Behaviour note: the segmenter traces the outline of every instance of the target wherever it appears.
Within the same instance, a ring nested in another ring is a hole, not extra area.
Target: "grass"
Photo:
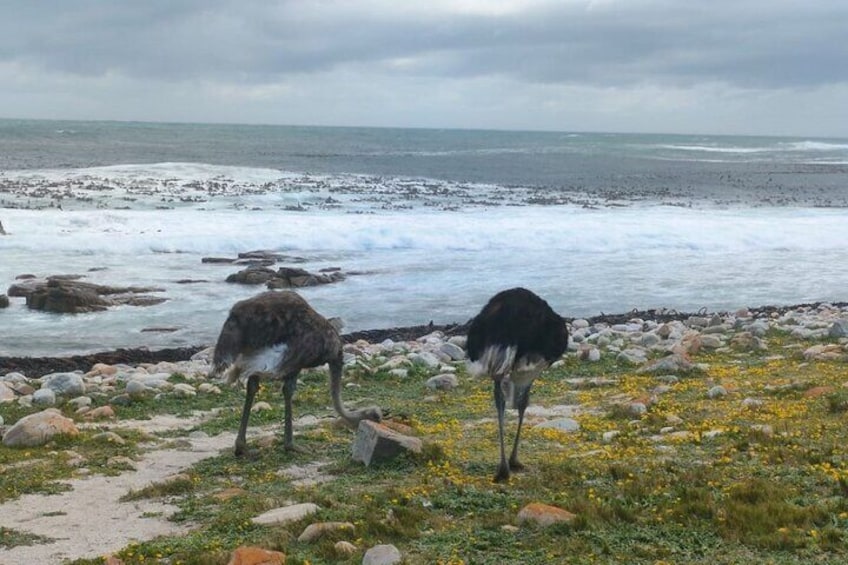
[[[787,336],[772,333],[767,351],[754,353],[728,351],[699,355],[693,360],[703,365],[657,393],[661,380],[616,363],[611,354],[595,364],[568,358],[562,366],[548,371],[535,384],[530,401],[536,405],[580,404],[580,430],[569,434],[526,426],[520,451],[527,470],[504,484],[491,483],[497,459],[496,428],[489,382],[470,379],[460,370],[460,386],[452,392],[431,392],[422,385],[429,373],[419,366],[403,379],[362,370],[347,378],[357,386],[343,390],[346,402],[379,403],[426,441],[424,454],[369,468],[350,460],[351,431],[325,425],[303,430],[295,439],[307,454],[282,452],[279,443],[258,449],[256,457],[239,461],[228,451],[200,462],[178,479],[127,494],[127,499],[166,498],[180,507],[173,519],[192,526],[190,533],[130,545],[117,554],[126,563],[225,565],[233,548],[247,543],[285,552],[289,564],[360,563],[365,549],[379,543],[392,543],[402,550],[407,564],[536,563],[840,563],[848,560],[848,428],[846,424],[845,362],[804,360]],[[5,501],[25,492],[50,492],[74,471],[50,459],[50,453],[70,449],[87,457],[96,472],[110,472],[102,462],[115,455],[137,455],[147,439],[127,433],[127,445],[95,444],[86,431],[75,441],[27,451],[0,449],[0,495]],[[199,428],[211,434],[236,430],[244,393],[227,389],[219,396],[138,401],[128,411],[135,416],[224,408]],[[326,375],[304,374],[295,402],[295,416],[332,414]],[[515,525],[518,511],[532,501],[563,507],[578,516],[572,523],[545,528]],[[314,502],[322,508],[317,515],[297,523],[274,527],[254,525],[250,519],[266,510],[294,502]],[[303,465],[317,459],[328,462],[323,471],[334,479],[312,487],[296,487],[279,472],[292,464]],[[316,521],[352,522],[356,531],[308,543],[296,541],[306,525]],[[283,401],[277,388],[263,383],[258,399],[268,401],[274,409],[251,416],[252,427],[281,423]],[[349,558],[337,554],[333,544],[341,538],[353,542],[360,550]],[[709,399],[706,391],[719,383],[729,392],[725,398]],[[647,402],[648,412],[639,415],[626,408],[631,401]],[[242,489],[230,498],[215,496],[233,486]],[[5,545],[19,543],[13,533],[2,532]],[[80,559],[75,565],[100,562]]]

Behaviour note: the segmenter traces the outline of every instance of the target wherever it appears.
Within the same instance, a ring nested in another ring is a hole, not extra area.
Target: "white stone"
[[[536,425],[535,428],[542,429],[552,429],[564,432],[574,432],[580,430],[580,425],[577,421],[570,418],[560,418],[558,419],[546,421]]]
[[[261,525],[279,525],[297,521],[317,512],[321,508],[313,503],[301,503],[270,510],[252,519],[253,523]]]
[[[181,383],[174,385],[173,391],[174,395],[180,398],[188,398],[196,396],[196,391],[193,386],[186,383]]]
[[[711,399],[716,399],[727,396],[727,391],[722,385],[717,385],[709,389],[707,393],[707,397]]]
[[[435,376],[428,379],[425,386],[428,388],[435,390],[452,390],[458,386],[458,380],[455,374],[448,373],[444,373]]]
[[[606,443],[610,443],[614,439],[619,436],[621,432],[618,430],[613,430],[605,432],[602,436],[604,442]]]
[[[72,399],[68,401],[68,405],[69,404],[77,408],[82,408],[90,406],[92,403],[92,399],[87,396],[80,396]]]
[[[418,362],[423,364],[430,368],[437,368],[441,364],[441,360],[436,355],[431,352],[425,351],[421,351],[423,352],[413,353],[408,356],[408,359],[414,363]]]
[[[85,393],[85,384],[81,375],[77,373],[52,373],[41,378],[42,388],[51,388],[57,395],[74,396],[78,396]]]
[[[454,344],[449,342],[445,343],[440,346],[440,351],[445,354],[449,356],[451,360],[456,361],[464,359],[466,355],[464,350],[460,347]]]
[[[402,562],[403,557],[399,550],[393,545],[378,545],[368,549],[363,557],[362,565],[394,565]]]
[[[42,388],[42,389],[35,391],[32,396],[33,396],[32,400],[34,405],[41,406],[52,406],[56,404],[56,393],[52,389],[48,388]]]

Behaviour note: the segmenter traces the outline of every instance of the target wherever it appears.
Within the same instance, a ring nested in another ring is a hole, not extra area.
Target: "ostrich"
[[[236,303],[232,308],[218,338],[213,357],[213,375],[224,373],[231,384],[236,380],[246,381],[246,397],[235,446],[235,456],[243,456],[246,446],[246,431],[252,405],[261,377],[284,381],[282,387],[285,404],[284,449],[288,451],[301,451],[293,443],[292,416],[292,400],[300,370],[329,363],[331,394],[335,410],[350,426],[355,427],[362,418],[380,422],[382,415],[377,406],[349,412],[341,402],[341,384],[343,361],[343,342],[337,330],[329,321],[319,314],[297,293],[289,291],[269,291]]]
[[[565,320],[551,309],[548,303],[532,292],[523,288],[514,288],[500,292],[491,298],[478,315],[472,320],[467,337],[467,349],[470,361],[469,369],[472,373],[488,375],[494,380],[494,401],[497,411],[500,448],[500,462],[494,481],[499,482],[509,480],[510,471],[517,471],[523,468],[517,456],[524,413],[529,403],[529,391],[536,376],[564,353],[567,347],[568,335]],[[504,445],[504,417],[506,396],[510,399],[511,406],[518,409],[518,425],[511,454],[507,463]]]

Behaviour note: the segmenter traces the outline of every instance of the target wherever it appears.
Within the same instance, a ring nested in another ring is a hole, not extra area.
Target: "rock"
[[[317,540],[325,535],[332,534],[338,532],[353,532],[355,528],[353,524],[349,522],[322,522],[308,525],[298,538],[297,541],[303,543],[310,543]]]
[[[196,396],[197,393],[194,387],[186,383],[181,383],[174,385],[173,390],[174,395],[179,398],[188,398]]]
[[[830,386],[817,386],[808,389],[804,392],[803,397],[806,398],[818,398],[829,394],[834,391],[834,387]]]
[[[425,386],[428,388],[435,390],[452,390],[458,386],[458,380],[455,374],[448,373],[443,373],[430,378],[426,381]]]
[[[716,385],[709,389],[707,393],[707,397],[711,399],[716,399],[721,398],[727,396],[728,393],[724,386]]]
[[[78,396],[68,401],[68,404],[74,407],[79,408],[89,407],[93,402],[90,396]]]
[[[317,512],[320,509],[318,505],[311,503],[301,503],[270,510],[252,519],[253,523],[261,525],[279,525],[297,521]]]
[[[685,372],[691,370],[694,366],[687,356],[678,353],[674,353],[653,362],[648,363],[637,371],[639,373],[666,373]]]
[[[112,287],[75,280],[74,276],[51,276],[45,281],[28,281],[23,285],[13,285],[16,293],[25,297],[28,308],[59,313],[80,313],[106,310],[110,306],[125,304],[146,306],[161,303],[167,299],[150,296],[139,296],[139,293],[159,292],[164,289],[149,287]]]
[[[81,375],[76,373],[52,373],[41,378],[42,388],[51,388],[57,395],[70,396],[79,396],[85,393],[85,383]]]
[[[572,513],[560,508],[541,503],[530,503],[520,510],[517,517],[519,524],[531,522],[543,527],[558,523],[571,523],[577,516]]]
[[[33,393],[32,400],[33,404],[39,406],[51,406],[55,405],[56,401],[56,393],[52,389],[48,388],[43,388],[38,390]]]
[[[619,436],[621,432],[618,430],[611,430],[603,433],[602,438],[605,443],[611,443],[615,438]]]
[[[466,354],[464,350],[460,347],[454,343],[446,342],[441,345],[440,350],[442,352],[449,356],[451,360],[456,361],[464,359]]]
[[[85,419],[89,420],[104,419],[115,419],[116,415],[112,407],[107,405],[105,405],[91,410],[85,413]]]
[[[832,338],[837,338],[848,337],[848,320],[844,319],[838,319],[828,327],[828,336]]]
[[[10,303],[9,297],[8,296],[4,294],[0,294],[0,309],[9,307]]]
[[[402,562],[403,557],[399,550],[394,545],[388,544],[374,546],[367,550],[362,561],[362,565],[394,565]]]
[[[142,381],[137,379],[129,380],[126,385],[125,392],[130,398],[135,399],[142,399],[149,390],[149,388]]]
[[[260,401],[255,403],[251,408],[251,412],[259,412],[271,410],[274,408],[266,401]]]
[[[763,407],[764,404],[762,400],[748,397],[742,401],[742,406],[750,410],[757,410]]]
[[[570,418],[558,418],[560,419],[551,420],[543,422],[533,427],[540,429],[552,429],[564,432],[575,432],[580,429],[580,425],[577,421]]]
[[[125,445],[126,441],[121,436],[114,432],[106,431],[108,432],[102,432],[93,436],[91,439],[95,441],[117,445]]]
[[[334,546],[334,550],[336,554],[342,557],[352,556],[357,551],[357,547],[353,544],[347,541],[338,541]]]
[[[239,546],[232,554],[228,565],[284,565],[286,560],[285,554],[275,551],[267,550],[259,547],[249,546]]]
[[[647,359],[647,353],[641,349],[628,349],[619,353],[616,357],[617,361],[634,365],[645,363]]]
[[[422,352],[411,353],[408,357],[409,360],[414,363],[421,363],[432,369],[438,368],[441,364],[440,358],[428,351],[420,351]]]
[[[43,445],[58,435],[77,436],[79,432],[73,421],[63,416],[59,410],[54,408],[50,408],[43,411],[23,417],[10,428],[3,437],[3,444],[7,447],[29,447]]]
[[[128,406],[132,404],[132,398],[127,394],[120,394],[115,396],[110,399],[110,404],[118,406]]]
[[[265,284],[277,277],[277,271],[264,266],[252,266],[236,273],[230,275],[226,278],[226,282],[249,285],[254,285]]]
[[[124,456],[115,456],[108,459],[106,463],[108,467],[119,469],[134,470],[136,469],[136,462],[132,458]]]
[[[422,449],[422,443],[420,439],[401,434],[382,424],[363,419],[359,424],[355,440],[352,449],[352,456],[354,460],[362,462],[367,466],[374,462],[381,462],[394,459],[403,453],[409,452],[420,453]]]
[[[719,336],[712,334],[705,334],[700,336],[701,342],[701,346],[706,349],[716,349],[722,347],[723,345],[722,341]]]
[[[838,360],[843,358],[844,354],[842,346],[835,344],[819,344],[806,349],[803,353],[804,358],[807,360]]]
[[[10,387],[6,382],[0,382],[0,404],[9,402],[13,402],[17,397],[15,390]]]

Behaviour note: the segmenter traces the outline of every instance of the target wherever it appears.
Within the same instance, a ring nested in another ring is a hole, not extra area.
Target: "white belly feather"
[[[281,364],[285,358],[288,347],[286,343],[281,343],[250,353],[242,353],[225,373],[226,380],[231,383],[238,380],[244,383],[251,375],[256,374],[263,376],[268,376],[273,374]]]

